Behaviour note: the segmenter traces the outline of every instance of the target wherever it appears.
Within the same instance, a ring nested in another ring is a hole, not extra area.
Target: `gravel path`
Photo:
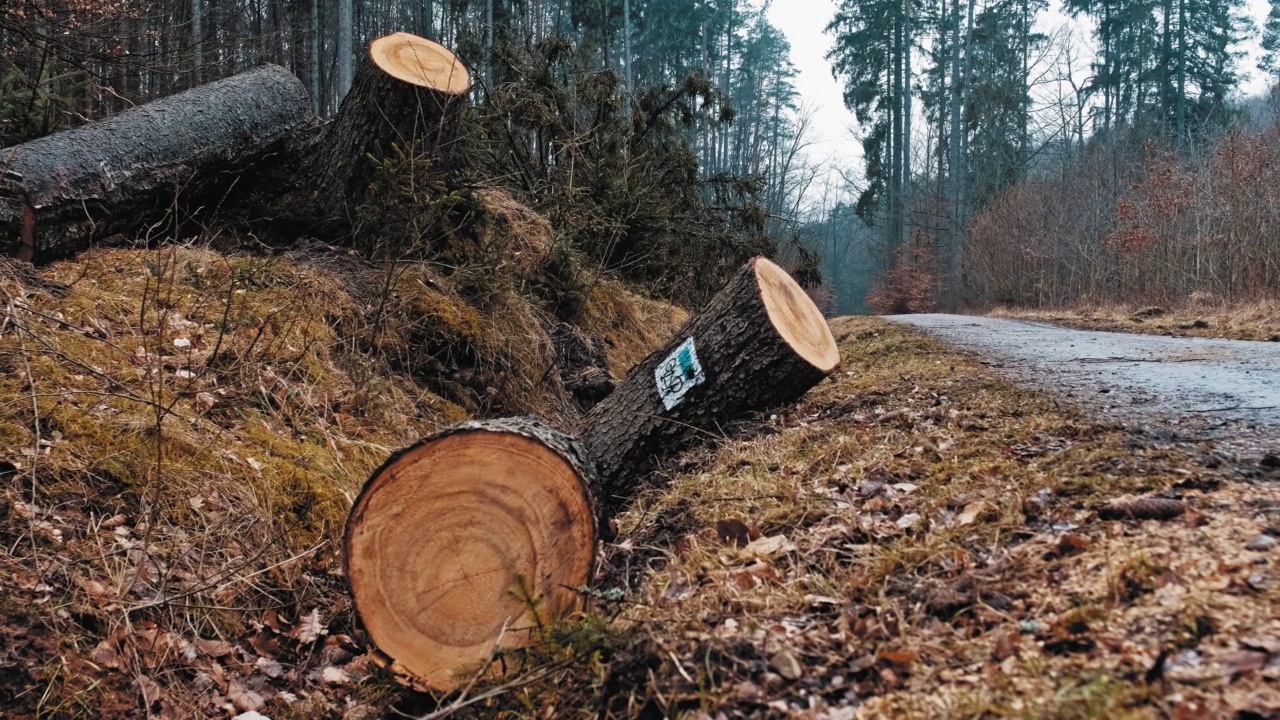
[[[1097,406],[1121,421],[1173,425],[1186,440],[1194,436],[1210,438],[1249,455],[1272,451],[1280,440],[1280,343],[1171,337],[1077,330],[1041,323],[998,318],[936,314],[890,316],[889,320],[913,325],[954,344],[974,351],[1018,380],[1050,388],[1062,395]]]

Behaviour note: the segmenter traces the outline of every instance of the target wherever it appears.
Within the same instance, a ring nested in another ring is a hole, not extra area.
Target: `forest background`
[[[835,164],[815,141],[813,104],[799,94],[788,40],[770,20],[771,4],[735,0],[237,0],[7,0],[0,9],[0,147],[110,114],[268,61],[283,65],[304,79],[320,116],[333,114],[350,84],[356,54],[374,37],[404,28],[453,47],[476,72],[468,147],[476,183],[508,186],[563,231],[573,250],[658,296],[696,306],[742,258],[760,252],[781,255],[831,313],[1027,306],[1052,307],[1114,302],[1245,301],[1272,294],[1280,280],[1277,132],[1271,95],[1242,97],[1243,42],[1261,39],[1261,71],[1273,79],[1280,42],[1280,8],[1255,28],[1241,0],[1068,0],[846,0],[832,4],[828,57],[857,123],[848,141],[862,146],[855,163]]]

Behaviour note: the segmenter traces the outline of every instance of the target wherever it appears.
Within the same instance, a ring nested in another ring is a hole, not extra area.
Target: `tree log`
[[[594,565],[597,531],[591,488],[594,470],[576,440],[527,418],[461,423],[395,454],[371,477],[355,503],[346,527],[345,552],[347,577],[357,609],[370,638],[400,680],[420,688],[451,691],[471,673],[482,672],[497,648],[527,646],[532,630],[546,620],[560,617],[579,604],[578,588],[586,584]]]
[[[295,130],[312,120],[309,100],[302,83],[284,68],[270,65],[142,105],[105,119],[0,151],[0,253],[38,262],[66,256],[115,233],[128,233],[156,220],[167,208],[192,209],[204,203],[217,203],[239,177],[281,146]]]
[[[580,603],[576,588],[590,583],[600,523],[633,496],[646,472],[661,458],[748,414],[796,399],[839,365],[839,352],[821,312],[785,272],[766,259],[756,258],[670,343],[638,365],[621,387],[588,414],[583,425],[582,444],[531,419],[465,423],[431,437],[393,456],[364,486],[347,523],[345,552],[347,575],[358,612],[372,641],[404,683],[446,692],[484,668],[497,648],[521,647],[530,643],[532,626],[561,617]]]
[[[353,83],[334,120],[326,126],[298,177],[306,184],[293,192],[280,206],[291,221],[307,224],[324,234],[339,235],[351,230],[356,209],[367,199],[367,192],[382,160],[391,156],[393,143],[411,157],[430,155],[435,166],[449,168],[470,83],[469,70],[449,50],[434,42],[407,33],[398,32],[374,40],[358,68]]]
[[[606,513],[614,512],[635,494],[638,483],[660,460],[706,438],[722,435],[725,426],[752,413],[795,401],[837,367],[840,361],[838,348],[821,311],[786,272],[762,256],[753,260],[663,347],[641,362],[619,387],[586,415],[579,434],[600,475],[599,499]]]

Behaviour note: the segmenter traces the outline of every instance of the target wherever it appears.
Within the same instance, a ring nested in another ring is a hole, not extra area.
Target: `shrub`
[[[926,313],[936,309],[936,300],[940,285],[937,256],[931,248],[923,245],[911,244],[902,248],[897,252],[893,266],[881,280],[874,284],[866,299],[873,312],[881,314]]]
[[[1195,295],[1239,301],[1274,296],[1280,285],[1280,189],[1280,125],[1259,129],[1235,128],[1201,147],[1176,151],[1151,140],[1138,144],[1120,139],[1100,143],[1063,168],[1058,176],[1031,180],[1008,189],[971,222],[966,250],[966,294],[977,305],[1001,303],[1041,307],[1068,306],[1085,302],[1148,304],[1179,303]]]

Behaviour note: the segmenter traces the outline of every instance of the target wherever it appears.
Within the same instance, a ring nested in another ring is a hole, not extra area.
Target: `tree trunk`
[[[902,111],[903,115],[902,176],[902,193],[904,197],[904,212],[905,214],[905,196],[908,192],[912,177],[911,172],[912,155],[911,148],[912,139],[913,101],[911,58],[914,42],[912,35],[914,16],[910,0],[904,0],[903,22],[903,61]],[[904,213],[903,225],[907,222]],[[903,236],[907,236],[904,229]]]
[[[577,441],[530,418],[461,423],[395,454],[369,479],[354,505],[347,524],[344,547],[347,576],[358,614],[383,660],[402,682],[421,689],[448,691],[469,680],[459,672],[484,672],[496,649],[527,646],[538,623],[558,617],[579,605],[578,588],[587,583],[593,570],[597,539],[597,523],[591,491],[595,471]]]
[[[66,256],[112,234],[130,232],[162,216],[165,210],[195,208],[206,202],[217,204],[242,172],[255,167],[269,154],[281,148],[293,133],[312,118],[308,96],[301,83],[285,68],[269,65],[143,105],[106,119],[0,151],[0,252],[27,260],[44,261]]]
[[[309,45],[308,59],[309,81],[313,112],[317,115],[321,115],[321,87],[320,78],[321,50],[319,12],[319,0],[311,0],[310,4],[308,41]]]
[[[628,96],[624,108],[625,117],[630,117],[631,97],[634,93],[634,85],[632,65],[632,26],[630,0],[624,0],[623,5],[624,33],[624,78],[626,92]]]
[[[335,94],[339,102],[343,100],[353,84],[353,56],[354,52],[353,29],[353,0],[338,0],[336,43],[337,77],[337,85]]]
[[[450,691],[469,679],[464,673],[485,672],[495,649],[525,646],[534,639],[529,631],[578,607],[581,587],[590,583],[599,529],[636,492],[654,463],[754,412],[795,400],[838,366],[839,353],[828,326],[815,305],[783,270],[764,258],[751,261],[669,344],[638,365],[623,385],[584,418],[580,443],[531,419],[471,422],[446,430],[396,454],[370,477],[347,522],[345,552],[347,575],[358,612],[373,643],[401,680],[416,687]]]
[[[190,8],[193,56],[193,73],[192,78],[193,84],[197,85],[202,82],[203,42],[202,11],[201,0],[191,0]]]
[[[968,81],[960,74],[961,30],[960,0],[952,0],[951,77],[948,113],[949,126],[948,139],[948,174],[950,195],[948,273],[949,279],[950,311],[959,311],[963,297],[963,232],[964,226],[963,185],[965,181],[963,166],[961,112],[963,90]]]
[[[494,0],[487,0],[485,22],[485,49],[486,53],[485,64],[485,73],[486,81],[485,94],[489,98],[495,89],[494,60]]]
[[[824,317],[803,290],[782,269],[767,259],[757,258],[748,263],[732,281],[714,297],[705,310],[686,324],[669,343],[640,363],[611,395],[593,408],[583,420],[580,436],[601,473],[600,499],[606,512],[614,512],[635,494],[640,482],[659,460],[708,437],[720,436],[725,426],[758,411],[792,402],[835,369],[839,362],[839,352]]]
[[[280,203],[280,215],[288,221],[307,224],[323,234],[341,235],[349,231],[356,208],[364,201],[381,160],[391,156],[393,143],[412,157],[430,153],[436,167],[448,167],[470,84],[469,70],[448,50],[436,43],[407,33],[396,33],[376,39],[362,60],[350,90],[333,121],[327,125],[296,176],[305,184]]]

